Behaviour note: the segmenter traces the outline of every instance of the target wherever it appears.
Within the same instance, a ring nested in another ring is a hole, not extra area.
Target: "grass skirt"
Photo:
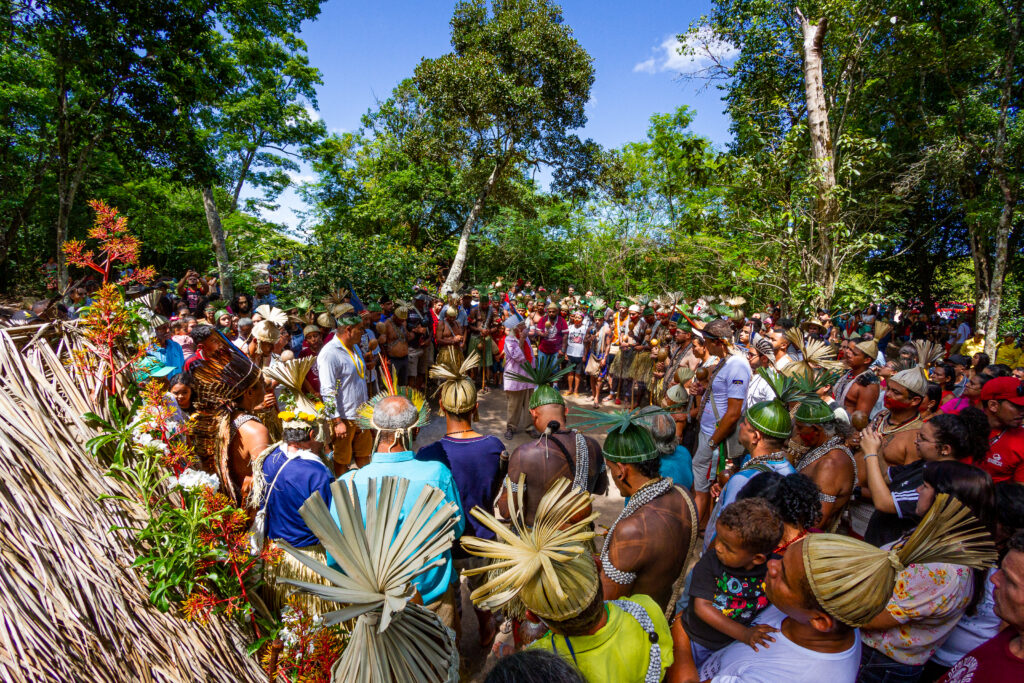
[[[287,598],[294,590],[294,599],[308,614],[317,615],[336,610],[342,606],[338,603],[332,602],[302,592],[292,585],[279,583],[279,579],[290,579],[325,585],[331,585],[327,580],[311,570],[285,552],[280,563],[266,569],[265,580],[266,580],[265,591],[267,595],[267,605],[276,615],[287,602]],[[327,563],[326,552],[321,544],[295,549],[324,564]]]
[[[610,371],[611,375],[616,378],[628,378],[630,369],[634,361],[636,354],[635,350],[631,349],[621,349],[614,359]]]
[[[447,364],[456,368],[460,367],[464,359],[464,354],[461,347],[457,345],[442,345],[438,350],[435,363],[440,364]]]
[[[653,370],[655,361],[650,352],[637,352],[629,370],[629,377],[637,382],[649,385],[653,378]]]

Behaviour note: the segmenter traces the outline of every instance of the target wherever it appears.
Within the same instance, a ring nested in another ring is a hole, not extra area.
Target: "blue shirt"
[[[439,462],[422,462],[415,460],[412,450],[393,453],[374,453],[370,464],[356,470],[347,472],[340,477],[341,482],[352,481],[363,507],[364,513],[370,479],[381,479],[388,476],[402,477],[410,481],[402,507],[399,526],[404,522],[424,487],[429,485],[438,488],[444,493],[446,502],[453,503],[458,507],[459,518],[454,529],[456,539],[464,533],[465,519],[458,491],[450,470]],[[427,605],[441,598],[457,577],[453,567],[451,549],[441,554],[444,562],[419,575],[413,580],[413,584],[421,594],[423,603]],[[338,519],[335,502],[331,501],[331,515]],[[328,555],[328,564],[335,568],[339,568],[335,560]]]
[[[441,440],[420,448],[415,457],[419,462],[440,462],[450,469],[460,497],[463,510],[468,511],[478,506],[490,512],[503,480],[500,470],[501,456],[506,450],[502,441],[495,436],[482,436],[464,439],[457,439],[446,436]],[[466,517],[466,533],[484,539],[492,539],[496,537],[495,533],[470,515]],[[457,543],[453,551],[454,557],[462,559],[471,556]]]
[[[720,511],[736,500],[740,492],[752,478],[764,471],[763,469],[754,468],[742,469],[731,476],[723,489],[718,502],[709,517],[707,531],[705,535],[704,547],[707,548],[715,535],[715,524]],[[787,476],[796,472],[795,468],[783,457],[777,460],[762,461],[764,465],[770,469],[782,475]],[[751,459],[748,453],[745,459],[744,466]]]
[[[170,376],[183,372],[185,361],[183,351],[181,345],[169,338],[164,347],[159,346],[156,342],[150,345],[147,351],[147,355],[156,359],[166,366],[169,366],[175,369]]]
[[[288,459],[280,447],[265,458],[261,470],[267,482],[266,519],[267,537],[274,540],[281,539],[298,548],[319,544],[319,540],[308,527],[299,513],[299,508],[314,492],[319,492],[325,503],[331,506],[332,498],[330,487],[334,476],[323,463],[297,457]]]

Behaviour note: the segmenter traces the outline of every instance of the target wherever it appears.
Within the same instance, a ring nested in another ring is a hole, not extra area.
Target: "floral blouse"
[[[898,574],[892,598],[885,609],[901,625],[887,630],[862,630],[863,645],[871,647],[900,663],[911,665],[924,665],[953,630],[965,612],[971,598],[973,589],[973,573],[968,567],[944,563],[912,564]],[[896,544],[886,544],[883,548],[888,549]]]

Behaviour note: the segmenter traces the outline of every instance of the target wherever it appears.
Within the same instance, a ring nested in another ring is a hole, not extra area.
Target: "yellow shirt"
[[[1000,342],[997,347],[995,363],[1004,364],[1008,366],[1012,369],[1018,366],[1021,360],[1021,350],[1012,341],[1008,343],[1004,342]]]
[[[976,342],[973,336],[965,341],[960,348],[959,353],[970,358],[976,353],[984,352],[985,341],[984,337]]]
[[[587,681],[617,683],[641,683],[645,680],[651,648],[651,643],[647,634],[633,617],[611,602],[606,602],[607,622],[596,634],[584,636],[567,637],[549,632],[528,647],[532,649],[552,650],[568,662],[576,665]],[[653,622],[661,651],[661,678],[673,661],[672,638],[669,625],[663,612],[651,598],[645,595],[635,595],[625,599],[643,606]]]

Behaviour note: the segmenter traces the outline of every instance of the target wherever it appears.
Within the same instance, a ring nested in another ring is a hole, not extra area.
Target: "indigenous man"
[[[855,457],[845,443],[844,438],[837,433],[836,415],[828,405],[816,397],[798,406],[795,416],[795,436],[802,445],[810,449],[800,457],[796,464],[796,470],[812,479],[818,487],[822,510],[820,528],[833,532],[838,525],[842,512],[852,496],[858,477]]]
[[[429,377],[439,381],[439,403],[446,422],[446,434],[440,440],[420,449],[415,460],[425,462],[432,461],[441,463],[450,469],[464,510],[479,506],[490,510],[501,486],[503,470],[507,464],[509,456],[502,441],[496,437],[479,433],[473,429],[473,416],[477,409],[477,389],[469,373],[479,362],[481,357],[475,350],[466,359],[461,366],[436,365],[431,368]],[[489,648],[497,633],[497,622],[490,611],[477,609],[478,633],[481,647]],[[452,549],[455,569],[459,571],[487,565],[483,560],[469,555],[458,543]],[[466,519],[467,532],[479,538],[493,539],[496,534],[474,518]],[[468,576],[469,590],[474,591],[484,583],[484,575]]]
[[[628,315],[620,311],[616,318],[616,326],[618,333],[618,349],[613,362],[611,370],[613,377],[617,380],[615,400],[616,405],[621,405],[621,399],[623,387],[627,383],[632,385],[630,373],[635,356],[636,341],[632,336],[632,332],[639,323],[641,310],[638,305],[634,304],[628,307]]]
[[[395,309],[393,314],[384,325],[384,330],[378,342],[385,347],[388,360],[394,367],[396,372],[396,379],[399,385],[404,386],[408,384],[410,359],[409,354],[409,332],[407,326],[407,322],[409,311],[405,306]]]
[[[463,546],[471,553],[499,560],[499,569],[491,571],[494,578],[471,596],[477,605],[493,610],[514,601],[524,606],[526,619],[543,624],[548,633],[530,647],[554,652],[574,665],[588,681],[613,681],[617,683],[639,683],[662,680],[674,657],[667,622],[658,604],[642,593],[627,599],[605,601],[597,566],[587,550],[594,533],[588,530],[597,513],[587,515],[592,499],[587,493],[572,488],[567,480],[559,478],[543,496],[542,514],[532,525],[525,522],[515,496],[509,494],[509,514],[517,534],[510,534],[497,519],[478,508],[472,514],[498,534],[500,541],[464,537]],[[470,571],[487,572],[487,567]]]
[[[317,359],[317,365],[322,395],[327,403],[333,402],[334,410],[330,415],[333,437],[333,455],[335,470],[338,475],[344,473],[354,461],[357,468],[369,463],[372,445],[372,435],[355,424],[359,407],[367,400],[366,363],[359,345],[362,334],[362,319],[357,315],[351,313],[337,320],[337,330],[335,336],[324,346]]]
[[[505,488],[515,493],[525,486],[523,514],[527,524],[533,524],[534,515],[541,498],[555,479],[562,477],[570,479],[577,488],[601,495],[607,491],[606,467],[600,445],[593,438],[585,436],[579,431],[566,429],[567,418],[565,400],[553,385],[570,369],[557,370],[556,359],[548,362],[538,362],[538,366],[523,365],[521,374],[506,370],[505,378],[534,384],[536,388],[530,397],[529,406],[534,429],[541,433],[538,438],[516,448],[509,459],[508,478],[511,485]],[[499,496],[497,509],[506,517],[509,511],[507,496]]]
[[[878,379],[870,370],[872,364],[878,357],[878,345],[874,339],[849,344],[842,359],[849,371],[836,382],[834,388],[835,401],[851,415],[858,411],[869,417],[878,399],[880,388]]]
[[[414,390],[404,387],[395,389],[399,394],[379,394],[361,406],[358,412],[358,427],[368,434],[372,430],[378,431],[378,445],[369,463],[357,470],[347,472],[340,477],[342,483],[353,482],[361,501],[368,501],[368,491],[372,481],[391,476],[401,477],[410,481],[403,503],[403,515],[407,515],[413,508],[423,489],[429,486],[435,487],[444,493],[445,502],[453,504],[459,509],[459,518],[455,528],[455,538],[461,536],[466,524],[458,491],[449,469],[441,463],[430,461],[417,461],[408,446],[412,430],[429,422],[429,410],[423,396]],[[425,607],[436,614],[445,625],[458,633],[457,578],[450,550],[446,550],[439,558],[440,562],[415,577],[412,582],[419,594]],[[331,514],[337,519],[336,501],[332,501]],[[329,557],[329,563],[336,565],[336,560]]]
[[[259,368],[222,335],[216,333],[204,342],[208,354],[205,358],[193,364],[191,370],[196,386],[196,431],[197,445],[204,468],[217,473],[221,480],[222,489],[236,506],[241,506],[249,496],[252,479],[252,461],[271,444],[269,431],[252,412],[264,401],[265,393],[264,382]]]
[[[769,388],[772,398],[757,403],[749,408],[740,424],[738,431],[738,442],[750,456],[735,473],[733,461],[726,464],[727,481],[709,518],[704,544],[707,549],[715,535],[715,522],[720,511],[735,501],[750,479],[762,472],[774,471],[784,475],[792,474],[795,470],[786,457],[785,443],[793,430],[788,404],[794,401],[805,401],[810,399],[797,389],[794,380],[783,375],[760,370],[757,375]]]
[[[688,556],[696,541],[696,510],[688,495],[668,477],[660,476],[661,459],[651,431],[640,419],[651,419],[653,414],[669,416],[662,412],[648,413],[642,418],[636,412],[607,414],[588,411],[594,417],[582,424],[611,427],[602,451],[609,464],[609,471],[616,486],[628,502],[606,535],[601,556],[601,582],[604,595],[609,599],[638,594],[650,595],[663,611],[674,603],[673,587],[682,588],[682,575]]]

